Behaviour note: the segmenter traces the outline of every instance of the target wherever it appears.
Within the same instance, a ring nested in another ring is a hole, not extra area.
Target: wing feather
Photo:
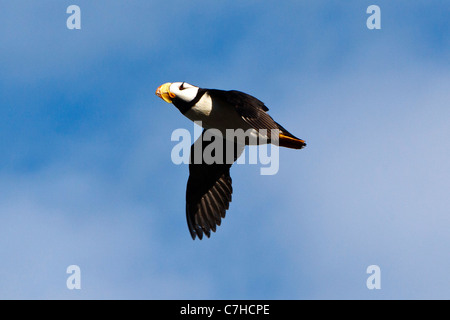
[[[296,139],[298,139],[279,124],[273,120],[273,119],[267,112],[269,110],[262,101],[246,93],[234,90],[229,91],[213,89],[207,89],[208,92],[213,98],[220,99],[235,108],[235,109],[245,122],[256,130],[266,129],[269,140],[271,136],[271,130],[276,129],[280,131],[278,132]]]
[[[202,239],[204,234],[210,238],[211,231],[215,232],[217,226],[221,225],[221,219],[225,217],[226,212],[232,199],[232,180],[230,176],[230,168],[232,164],[227,164],[225,160],[227,146],[230,142],[224,139],[222,154],[224,157],[224,161],[220,163],[207,164],[201,159],[193,159],[198,155],[193,152],[197,145],[201,143],[202,151],[213,141],[204,140],[204,132],[191,147],[191,152],[189,170],[190,173],[187,185],[186,196],[186,214],[188,227],[192,238],[197,238]],[[244,146],[235,144],[234,162],[242,153]]]

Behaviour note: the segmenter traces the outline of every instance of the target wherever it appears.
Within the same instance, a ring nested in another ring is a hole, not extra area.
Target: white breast
[[[213,105],[211,97],[206,93],[205,93],[197,103],[189,110],[185,113],[186,117],[193,121],[197,121],[208,122],[208,119],[212,111],[213,107]]]

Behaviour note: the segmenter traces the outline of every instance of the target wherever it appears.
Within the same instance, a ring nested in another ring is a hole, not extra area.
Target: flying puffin
[[[188,227],[193,240],[197,237],[201,240],[204,234],[209,238],[212,231],[216,232],[216,226],[220,226],[221,220],[225,215],[231,201],[232,189],[232,180],[230,176],[230,167],[242,153],[246,145],[251,144],[249,140],[241,141],[231,141],[224,138],[226,129],[235,129],[250,130],[256,133],[263,132],[268,143],[276,141],[279,146],[295,149],[301,149],[306,146],[305,141],[294,136],[272,119],[265,104],[251,95],[235,90],[228,91],[213,89],[205,89],[183,82],[176,82],[172,83],[165,83],[157,88],[156,95],[168,103],[172,103],[182,114],[192,121],[200,121],[204,129],[202,134],[191,147],[189,171],[186,194],[186,214]],[[205,133],[207,129],[216,129],[223,133],[223,150],[222,155],[226,156],[227,148],[232,147],[233,152],[231,162],[229,158],[213,163],[206,163],[200,153],[200,159],[194,158],[199,156],[195,151],[199,146],[202,151],[212,143],[213,139],[204,139]],[[270,132],[277,132],[279,136],[274,139],[270,136]]]

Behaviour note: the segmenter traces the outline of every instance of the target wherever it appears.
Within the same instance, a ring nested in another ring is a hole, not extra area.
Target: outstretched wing
[[[189,177],[187,185],[186,198],[186,213],[188,228],[193,239],[197,238],[202,239],[204,234],[210,238],[211,231],[215,232],[217,226],[221,225],[221,219],[225,217],[226,212],[232,199],[232,180],[230,176],[230,167],[242,153],[245,146],[234,143],[219,137],[215,136],[209,141],[204,139],[206,130],[191,147],[190,163],[189,168]],[[205,149],[213,143],[217,146],[211,154],[205,154]],[[233,151],[233,155],[227,154],[227,152]],[[211,155],[216,161],[211,161]]]

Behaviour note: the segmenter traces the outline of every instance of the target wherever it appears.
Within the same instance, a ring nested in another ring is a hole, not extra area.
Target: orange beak
[[[170,87],[171,83],[166,83],[158,87],[155,93],[157,96],[161,98],[168,103],[172,103],[172,99],[176,97],[176,95],[170,92]]]

